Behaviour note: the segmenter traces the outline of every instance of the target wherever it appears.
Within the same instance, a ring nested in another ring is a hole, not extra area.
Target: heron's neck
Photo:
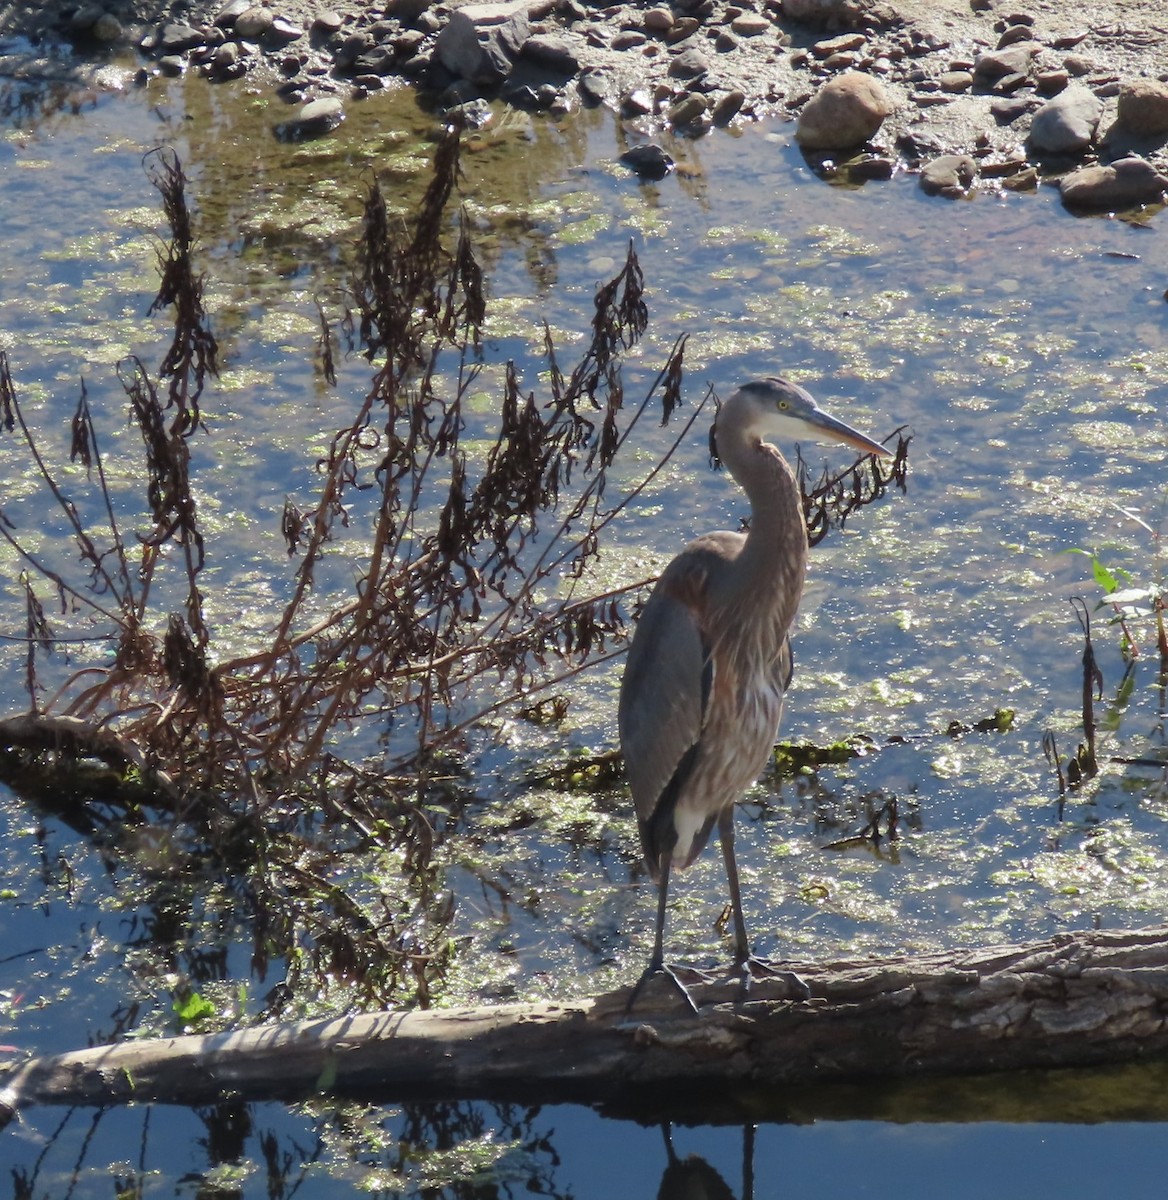
[[[784,635],[793,622],[802,591],[807,561],[807,536],[800,491],[795,475],[778,449],[755,436],[735,438],[725,448],[718,446],[728,469],[745,491],[751,503],[751,527],[738,560],[743,579],[748,581],[756,603],[768,599],[774,623]]]

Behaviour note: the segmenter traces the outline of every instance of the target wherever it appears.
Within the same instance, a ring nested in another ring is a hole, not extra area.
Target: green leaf
[[[173,1003],[173,1010],[180,1024],[192,1024],[215,1015],[216,1010],[213,1004],[196,991],[184,998],[176,998]]]
[[[1105,592],[1110,594],[1118,589],[1119,581],[1118,577],[1110,570],[1096,557],[1092,556],[1092,568],[1094,580]]]

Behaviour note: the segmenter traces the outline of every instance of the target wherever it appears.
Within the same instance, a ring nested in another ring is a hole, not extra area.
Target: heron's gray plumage
[[[718,824],[731,883],[740,963],[750,957],[741,915],[732,845],[731,806],[761,772],[774,745],[791,668],[789,634],[803,589],[808,547],[799,486],[790,467],[767,436],[825,437],[883,455],[883,448],[821,410],[804,390],[776,377],[743,385],[721,407],[714,428],[719,456],[751,501],[749,533],[711,532],[690,543],[665,569],[639,619],[622,684],[619,713],[620,737],[647,865],[660,887],[657,942],[649,971],[659,970],[666,887],[670,868],[690,865]]]

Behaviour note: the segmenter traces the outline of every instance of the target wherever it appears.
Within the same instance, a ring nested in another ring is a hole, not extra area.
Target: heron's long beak
[[[893,457],[893,452],[842,421],[817,408],[813,414],[804,418],[810,428],[823,439],[844,443],[867,454],[871,454],[880,457]]]

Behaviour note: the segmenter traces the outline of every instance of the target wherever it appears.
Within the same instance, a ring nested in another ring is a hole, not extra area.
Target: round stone
[[[124,29],[118,18],[111,13],[103,12],[94,23],[90,30],[90,35],[95,41],[108,45],[116,44],[124,39]]]
[[[240,14],[236,19],[233,28],[237,37],[256,39],[261,38],[267,34],[274,24],[274,17],[270,10],[259,6],[252,6]]]

